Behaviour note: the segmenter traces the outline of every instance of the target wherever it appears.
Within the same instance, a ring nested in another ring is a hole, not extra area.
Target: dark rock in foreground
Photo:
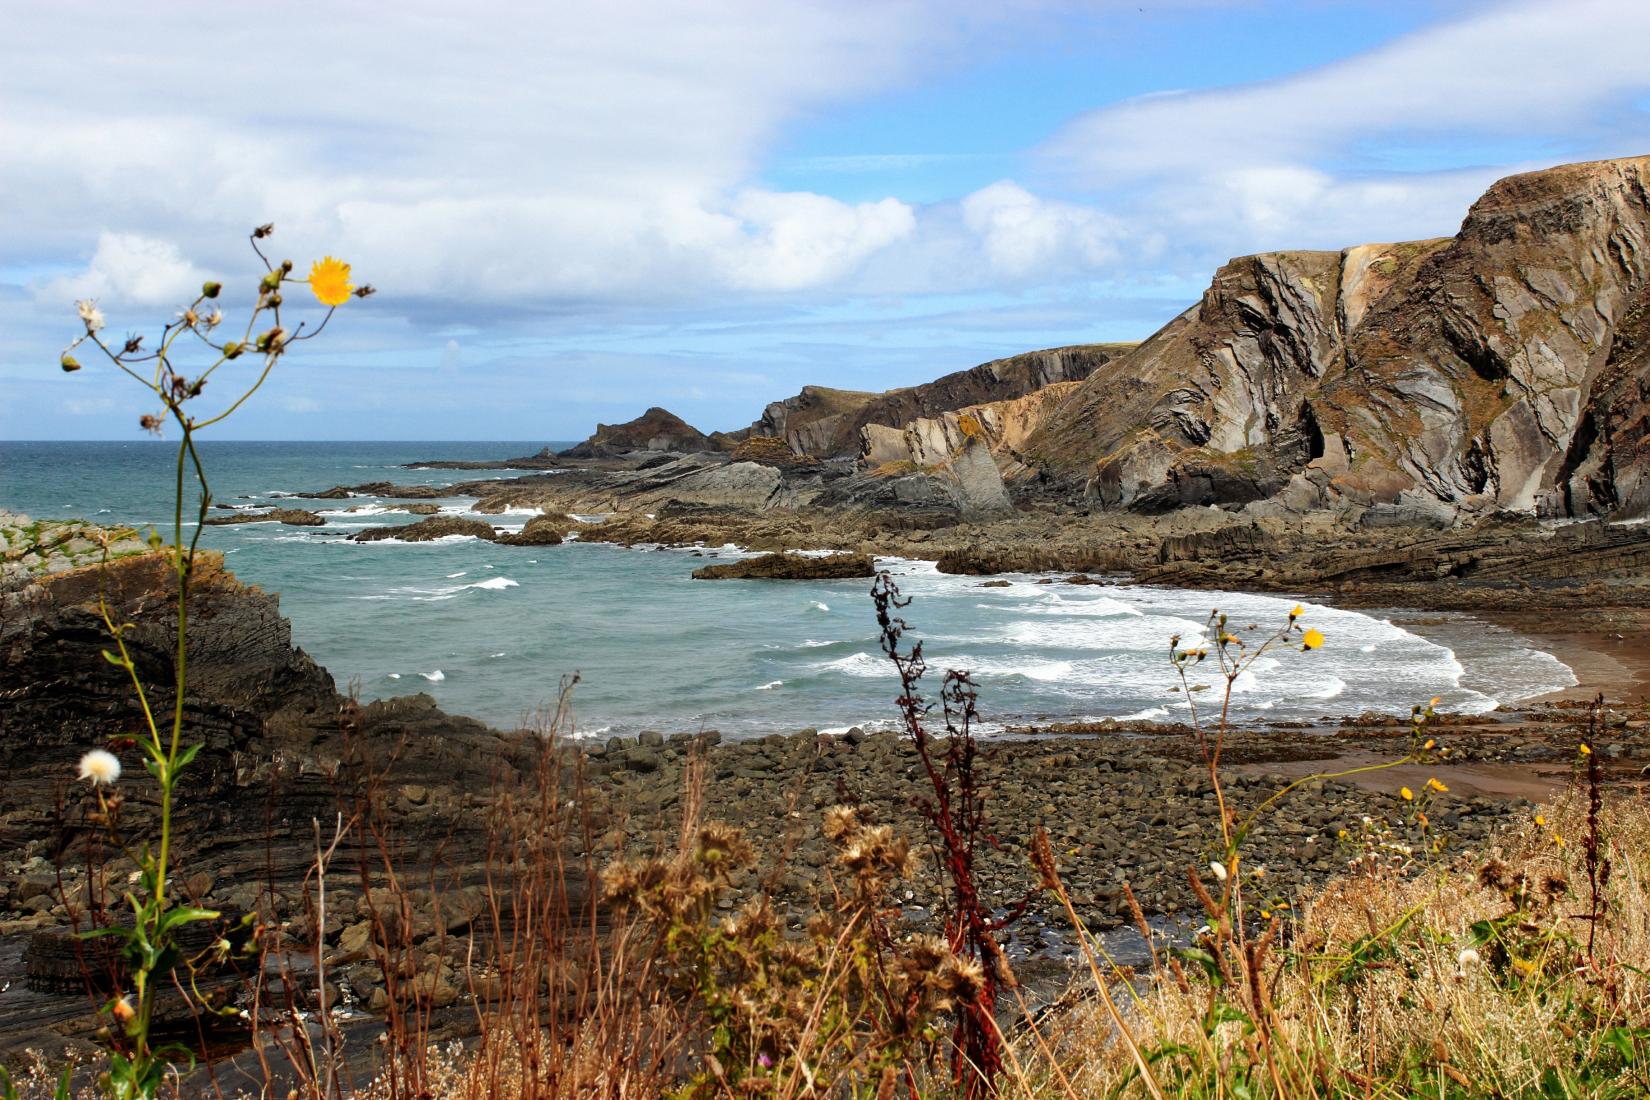
[[[324,526],[326,522],[325,518],[311,511],[299,509],[275,509],[262,512],[237,512],[230,515],[210,517],[204,521],[206,525],[219,526],[263,522],[277,522],[291,526]]]
[[[483,521],[455,516],[437,516],[411,524],[368,528],[353,536],[351,541],[366,542],[394,539],[406,542],[425,542],[451,536],[470,536],[494,542],[498,537],[493,527]]]
[[[873,560],[865,554],[840,554],[818,557],[786,553],[776,553],[731,563],[708,566],[695,570],[692,575],[694,579],[783,579],[814,580],[871,577],[876,572]]]

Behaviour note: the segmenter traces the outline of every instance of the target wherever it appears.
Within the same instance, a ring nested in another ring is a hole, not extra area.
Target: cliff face
[[[798,396],[770,404],[759,422],[727,438],[772,437],[784,439],[795,453],[822,458],[845,458],[862,454],[862,431],[868,424],[899,430],[922,418],[935,418],[973,406],[1016,399],[1056,383],[1083,379],[1133,346],[1125,344],[1100,344],[1054,348],[992,361],[944,376],[930,383],[873,394],[806,386]]]
[[[1182,504],[1234,503],[1273,497],[1290,507],[1395,504],[1445,520],[1504,508],[1556,515],[1642,515],[1650,499],[1644,452],[1647,371],[1642,334],[1650,265],[1650,157],[1561,167],[1501,180],[1473,206],[1456,238],[1323,252],[1282,252],[1235,259],[1220,270],[1201,301],[1134,351],[1090,376],[1033,431],[1023,450],[1028,461],[1059,477],[1081,480],[1102,506],[1158,510]]]

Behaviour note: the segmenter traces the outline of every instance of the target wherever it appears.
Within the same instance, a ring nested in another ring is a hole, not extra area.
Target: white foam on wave
[[[467,575],[467,571],[460,571],[445,575],[448,579],[456,579]]]
[[[823,612],[829,612],[830,609],[828,605],[821,601],[811,601],[809,605],[811,609]]]
[[[402,677],[400,673],[389,673],[387,676],[388,679],[393,680],[398,680]]]
[[[1168,708],[1161,706],[1154,706],[1134,713],[1122,716],[1119,721],[1149,721],[1167,717],[1169,713]]]
[[[818,667],[823,671],[835,672],[862,678],[883,677],[892,674],[892,667],[886,658],[863,652],[858,652],[825,663]]]
[[[418,602],[439,602],[449,600],[468,590],[502,590],[520,586],[515,580],[500,576],[472,583],[431,588],[423,588],[412,586],[399,586],[382,593],[354,596],[348,598],[366,601],[393,601],[404,600]]]
[[[838,643],[830,640],[805,639],[799,643],[799,648],[814,648],[827,647]]]
[[[784,685],[784,680],[774,680],[756,687],[755,690],[762,691],[772,690]]]
[[[421,672],[418,675],[432,683],[444,681],[446,677],[442,670],[437,669],[431,672]]]
[[[1348,684],[1339,677],[1330,675],[1319,688],[1302,693],[1301,698],[1324,701],[1338,697],[1346,691]]]
[[[389,538],[350,544],[365,547],[410,547],[451,545],[460,543],[481,541],[476,535],[452,534],[433,539],[408,541],[396,538]]]
[[[1066,597],[1056,593],[1047,593],[1028,605],[1017,609],[1031,614],[1053,616],[1069,616],[1091,618],[1109,618],[1123,616],[1141,617],[1144,613],[1139,609],[1115,598],[1102,596],[1078,599]]]

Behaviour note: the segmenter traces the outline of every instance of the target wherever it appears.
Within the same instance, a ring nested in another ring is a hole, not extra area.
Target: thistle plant
[[[126,639],[133,623],[117,622],[106,598],[99,606],[114,646],[102,655],[129,678],[143,721],[137,731],[84,754],[79,777],[91,783],[105,822],[118,821],[120,762],[113,750],[135,745],[158,788],[158,834],[135,846],[121,845],[137,869],[136,886],[123,897],[131,911],[132,925],[96,928],[83,935],[119,937],[129,990],[117,989],[102,1009],[112,1018],[108,1093],[119,1098],[153,1096],[169,1065],[168,1055],[150,1042],[158,991],[180,964],[194,965],[180,950],[179,932],[191,923],[219,919],[218,912],[180,903],[170,887],[176,871],[174,813],[181,778],[203,745],[187,739],[185,726],[190,588],[202,527],[213,498],[196,442],[197,434],[226,420],[260,389],[284,355],[297,344],[320,335],[339,307],[374,290],[350,284],[350,266],[329,256],[313,264],[306,279],[297,277],[291,260],[271,262],[260,244],[274,232],[271,224],[253,230],[249,241],[263,268],[245,325],[233,334],[219,302],[225,287],[217,281],[204,282],[197,296],[162,326],[153,345],[137,333],[115,341],[105,336],[106,318],[93,300],[76,303],[84,332],[60,355],[60,367],[67,373],[82,369],[74,351],[89,343],[117,370],[146,389],[159,406],[141,417],[140,427],[158,436],[173,426],[179,434],[175,471],[171,541],[151,529],[148,545],[167,562],[176,584],[174,675],[169,709],[144,683]],[[286,292],[304,285],[326,313],[289,328]],[[201,414],[196,411],[210,382],[232,394],[223,404]],[[247,384],[226,367],[244,359],[256,365],[257,373]],[[185,506],[193,488],[199,491],[193,530],[185,537]],[[213,946],[220,954],[228,950],[227,940]],[[200,365],[197,373],[185,373],[189,363]]]

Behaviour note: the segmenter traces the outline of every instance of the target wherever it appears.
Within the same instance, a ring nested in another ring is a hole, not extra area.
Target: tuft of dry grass
[[[1251,949],[1228,974],[1208,963],[1210,935],[1143,975],[1104,975],[1124,1003],[1121,1027],[1098,996],[1043,1030],[1039,1040],[1024,1039],[1018,1093],[1027,1097],[1162,1095],[1180,1097],[1605,1097],[1650,1095],[1650,808],[1635,794],[1605,800],[1597,821],[1598,848],[1613,869],[1597,922],[1586,867],[1587,805],[1577,794],[1531,814],[1522,829],[1502,835],[1495,849],[1416,871],[1363,856],[1268,930],[1276,933],[1269,958]],[[1130,1047],[1143,1050],[1151,1077],[1147,1081]]]

